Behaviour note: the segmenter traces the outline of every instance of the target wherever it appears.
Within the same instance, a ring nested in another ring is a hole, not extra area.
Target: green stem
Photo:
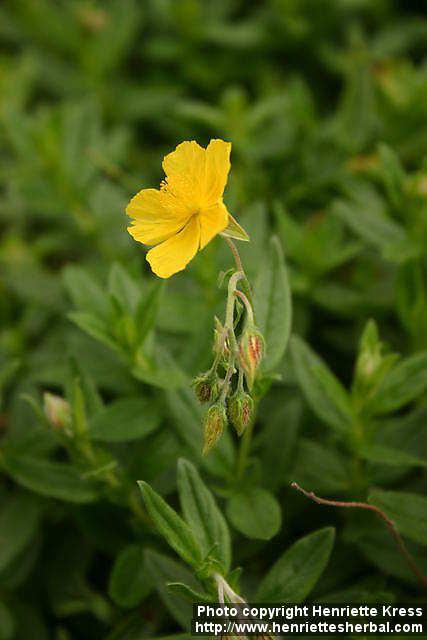
[[[236,290],[235,295],[240,298],[243,302],[245,306],[248,318],[250,324],[254,325],[254,316],[252,307],[247,297],[242,291]]]
[[[226,241],[230,248],[232,252],[234,259],[235,259],[236,267],[238,271],[242,271],[244,274],[244,271],[240,255],[235,244],[234,243],[228,236],[223,236],[224,240]]]
[[[247,296],[252,305],[252,291],[250,283],[248,279],[244,270],[240,255],[236,246],[232,240],[226,236],[222,236],[227,243],[230,248],[234,258],[237,270],[237,271],[242,273]]]
[[[254,406],[254,410],[252,419],[248,425],[242,436],[238,453],[237,458],[236,473],[236,477],[238,481],[242,479],[244,475],[247,465],[249,455],[251,447],[254,427],[256,421],[257,409],[257,404],[255,401]]]

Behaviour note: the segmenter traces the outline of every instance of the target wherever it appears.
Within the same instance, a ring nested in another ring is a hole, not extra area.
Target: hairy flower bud
[[[242,435],[249,423],[252,417],[254,404],[251,396],[245,392],[237,390],[229,399],[228,404],[228,414],[231,422],[239,435]]]
[[[239,357],[240,365],[244,371],[249,388],[251,389],[255,379],[256,373],[264,353],[264,340],[262,335],[257,328],[252,325],[245,329],[239,344]]]
[[[47,419],[52,426],[58,429],[68,429],[71,424],[71,409],[69,403],[61,397],[45,391],[43,398],[44,404],[44,412]]]
[[[216,373],[206,372],[198,376],[192,381],[192,385],[194,389],[195,394],[200,403],[204,403],[211,402],[215,400],[218,394],[219,386],[218,381],[218,377]]]
[[[205,417],[204,426],[204,434],[203,455],[206,455],[219,439],[223,432],[223,431],[227,424],[227,418],[225,406],[222,401],[218,401],[209,408]]]

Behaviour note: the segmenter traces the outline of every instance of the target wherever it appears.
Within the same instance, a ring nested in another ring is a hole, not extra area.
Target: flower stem
[[[385,523],[396,543],[399,551],[416,577],[423,586],[427,588],[427,577],[423,575],[406,546],[405,542],[396,528],[395,523],[377,506],[364,502],[349,502],[330,500],[319,497],[313,492],[306,491],[295,482],[291,482],[291,487],[296,489],[308,498],[321,505],[346,508],[358,508],[371,511],[377,514]]]
[[[236,265],[237,271],[242,273],[243,275],[244,282],[247,296],[251,304],[252,302],[252,291],[250,283],[245,272],[239,252],[236,246],[232,240],[226,236],[222,236],[227,243],[233,255]]]
[[[237,456],[236,473],[236,479],[240,481],[243,477],[246,469],[251,446],[254,426],[256,421],[257,409],[257,404],[255,400],[253,415],[242,436]]]
[[[247,297],[242,291],[236,290],[235,292],[235,296],[239,297],[243,302],[245,306],[248,317],[249,322],[250,324],[254,324],[254,316],[252,307]]]
[[[240,255],[236,246],[232,240],[227,236],[223,236],[224,240],[226,241],[230,248],[233,254],[235,261],[237,270],[240,271],[244,272],[244,271]]]

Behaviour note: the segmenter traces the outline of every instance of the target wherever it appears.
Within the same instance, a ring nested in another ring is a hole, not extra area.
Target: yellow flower
[[[134,239],[144,244],[154,246],[147,252],[147,259],[154,273],[163,278],[167,278],[184,269],[197,252],[202,249],[218,234],[222,232],[233,237],[248,240],[247,235],[228,212],[222,198],[230,167],[230,156],[231,144],[220,140],[211,140],[206,150],[194,141],[186,141],[178,145],[176,150],[164,157],[163,166],[166,176],[159,189],[143,189],[131,199],[126,209],[126,214],[134,220],[128,230]]]

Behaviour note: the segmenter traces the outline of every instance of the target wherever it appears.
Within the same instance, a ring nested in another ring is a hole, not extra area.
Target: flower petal
[[[205,191],[205,199],[208,204],[213,203],[222,197],[225,187],[230,169],[230,161],[231,143],[218,139],[212,139],[206,150],[206,168]]]
[[[188,263],[194,256],[198,250],[200,245],[200,227],[199,216],[194,215],[187,223],[181,231],[155,247],[148,252],[146,257],[150,265],[153,272],[161,278],[168,278],[174,274],[184,269]]]
[[[176,150],[165,156],[162,165],[165,173],[167,177],[166,182],[170,191],[187,203],[191,201],[194,205],[194,209],[200,206],[202,194],[204,190],[206,158],[205,158],[206,150],[194,141],[185,141],[177,146]]]
[[[213,238],[227,227],[229,219],[229,215],[226,207],[221,200],[215,204],[202,210],[200,214],[200,226],[201,230],[200,247],[202,250]]]
[[[170,206],[170,197],[163,193],[155,189],[144,189],[134,196],[129,203],[126,209],[127,215],[133,218],[133,224],[128,227],[128,231],[134,239],[145,244],[154,245],[165,240],[180,231],[185,225],[189,218],[188,210],[182,207],[174,207]]]
[[[180,231],[185,226],[186,222],[185,220],[169,221],[159,220],[155,221],[135,220],[132,225],[127,228],[130,235],[137,241],[147,245],[156,245],[166,240]]]
[[[126,214],[130,217],[136,220],[155,221],[163,220],[164,221],[180,219],[184,219],[188,212],[176,202],[176,206],[171,206],[170,199],[166,194],[156,189],[143,189],[132,198],[126,208]]]

